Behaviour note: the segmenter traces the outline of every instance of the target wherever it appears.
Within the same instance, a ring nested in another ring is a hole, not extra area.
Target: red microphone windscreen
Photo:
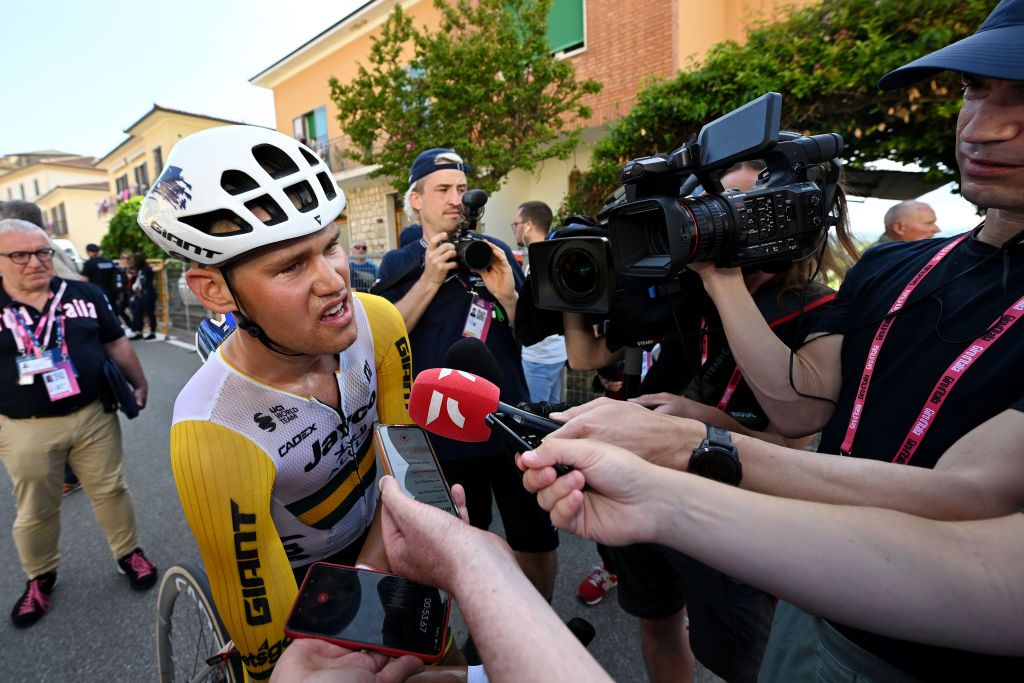
[[[422,371],[417,376],[413,384],[409,402],[410,417],[416,424],[434,434],[462,442],[483,442],[490,437],[491,431],[484,421],[485,417],[497,409],[500,391],[498,387],[487,380],[467,372],[443,368],[435,368]]]

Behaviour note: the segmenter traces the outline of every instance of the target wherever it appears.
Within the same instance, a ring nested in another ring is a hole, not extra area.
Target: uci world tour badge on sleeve
[[[486,341],[493,313],[494,303],[484,299],[478,295],[473,297],[471,303],[462,335],[464,337],[476,337],[482,341]]]

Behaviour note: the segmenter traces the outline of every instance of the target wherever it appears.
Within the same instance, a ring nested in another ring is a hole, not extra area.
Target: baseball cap
[[[100,248],[94,243],[88,243],[85,248],[86,252],[99,252]]]
[[[469,175],[472,171],[472,166],[462,161],[460,156],[454,150],[446,148],[432,148],[420,153],[416,158],[411,167],[409,179],[409,186],[429,174],[439,170],[454,169],[463,171]],[[459,160],[456,162],[447,160],[438,162],[440,156],[452,157]]]
[[[890,72],[879,80],[878,87],[888,90],[903,87],[944,70],[952,70],[979,76],[1010,80],[1024,80],[1024,0],[1002,0],[973,35],[936,51]]]

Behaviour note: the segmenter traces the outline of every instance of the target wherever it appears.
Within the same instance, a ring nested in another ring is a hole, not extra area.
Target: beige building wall
[[[37,202],[48,221],[53,209],[63,203],[67,224],[68,233],[62,237],[73,242],[79,253],[85,258],[85,246],[90,243],[99,244],[108,229],[108,217],[98,214],[97,205],[107,194],[105,187],[99,186],[94,188],[80,187],[57,187]]]
[[[511,223],[516,207],[526,200],[543,200],[556,211],[568,191],[570,171],[589,169],[594,143],[601,138],[608,123],[628,113],[640,88],[652,78],[670,78],[681,68],[688,68],[714,44],[728,39],[741,40],[754,20],[775,18],[783,6],[803,6],[817,0],[584,0],[585,46],[564,56],[573,63],[580,78],[594,77],[605,85],[602,92],[585,100],[594,110],[582,145],[568,161],[547,160],[533,173],[513,172],[487,204],[483,230],[511,243]],[[367,178],[368,170],[351,161],[341,161],[340,153],[347,143],[337,121],[337,111],[330,99],[329,79],[333,76],[345,83],[354,77],[361,62],[366,64],[373,36],[399,1],[417,25],[437,26],[437,13],[430,0],[377,0],[325,31],[252,78],[251,83],[273,90],[277,130],[293,136],[293,120],[324,106],[329,143],[318,151],[331,162],[335,177],[348,196],[348,236],[367,239],[370,252],[396,247],[399,229],[393,206],[402,204],[386,181]],[[458,150],[472,164],[473,150]]]
[[[14,170],[0,177],[0,201],[23,199],[34,203],[58,186],[73,185],[102,181],[106,180],[104,172],[85,166],[59,165],[49,162],[40,162]],[[20,193],[24,187],[24,198]],[[37,184],[39,191],[35,192]]]

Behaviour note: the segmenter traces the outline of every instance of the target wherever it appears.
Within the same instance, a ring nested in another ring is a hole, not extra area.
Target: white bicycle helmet
[[[264,246],[315,233],[337,218],[345,207],[345,198],[324,162],[311,150],[300,142],[277,131],[255,126],[234,125],[211,128],[186,137],[176,144],[168,157],[165,168],[143,200],[137,222],[150,239],[172,256],[206,265],[221,265],[245,253]]]

